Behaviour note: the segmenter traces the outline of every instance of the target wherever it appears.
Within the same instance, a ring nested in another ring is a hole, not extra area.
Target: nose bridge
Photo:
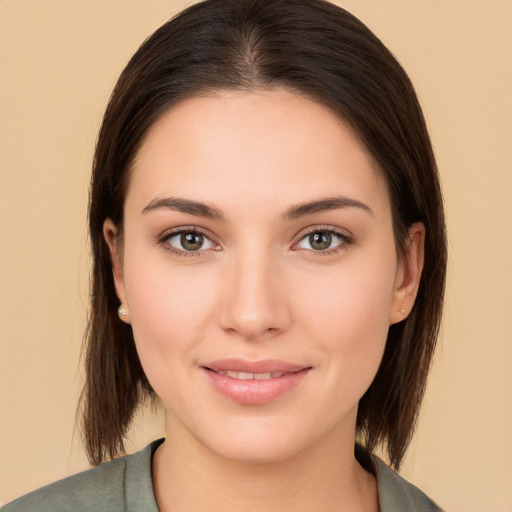
[[[290,315],[286,298],[282,285],[282,275],[280,271],[279,258],[270,249],[252,244],[237,251],[233,255],[226,271],[225,292],[225,299],[222,303],[221,314],[221,325],[223,329],[232,332],[236,332],[243,338],[251,339],[281,331],[287,327]]]

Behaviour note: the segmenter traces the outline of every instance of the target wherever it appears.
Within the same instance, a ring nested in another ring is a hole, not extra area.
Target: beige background
[[[86,467],[73,417],[81,380],[78,360],[86,310],[89,256],[85,231],[88,177],[99,120],[117,76],[140,42],[188,1],[173,0],[0,0],[0,503],[36,487]],[[449,226],[450,260],[447,302],[443,333],[423,410],[422,420],[402,473],[451,511],[512,512],[512,132],[512,0],[347,0],[339,2],[364,20],[394,52],[410,74],[424,106],[442,174]],[[148,417],[137,426],[132,449],[138,448],[163,432],[161,421]]]

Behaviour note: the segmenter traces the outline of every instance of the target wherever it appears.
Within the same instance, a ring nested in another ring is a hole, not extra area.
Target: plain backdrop
[[[86,232],[87,191],[93,148],[101,116],[117,76],[136,48],[149,34],[189,2],[181,0],[0,0],[0,502],[87,467],[75,422],[75,408],[82,380],[79,358],[88,300],[89,251]],[[441,338],[417,432],[401,473],[450,511],[512,512],[512,0],[347,0],[338,2],[360,17],[396,55],[412,78],[425,111],[442,176],[449,230],[450,259],[446,309]],[[130,450],[135,450],[164,433],[161,415],[145,414],[135,425]]]

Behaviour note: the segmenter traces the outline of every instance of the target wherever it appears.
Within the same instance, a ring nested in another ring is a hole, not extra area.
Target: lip
[[[252,405],[259,405],[273,401],[288,392],[299,384],[312,368],[278,360],[271,360],[249,361],[241,359],[223,359],[204,364],[201,368],[209,379],[214,389],[222,395],[239,404]],[[236,372],[266,374],[283,374],[272,378],[243,380],[218,372]]]
[[[299,365],[279,360],[270,359],[255,361],[251,361],[235,358],[212,361],[201,366],[212,370],[216,372],[223,371],[232,371],[254,373],[273,373],[271,372],[291,373],[299,371],[306,367],[303,365]]]

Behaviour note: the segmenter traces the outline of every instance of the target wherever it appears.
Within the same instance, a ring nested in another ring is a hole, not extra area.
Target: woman
[[[91,315],[87,335],[87,380],[82,399],[84,440],[92,464],[101,466],[34,492],[4,507],[10,510],[294,510],[409,511],[440,510],[425,495],[392,472],[373,453],[381,446],[395,469],[400,466],[414,428],[439,327],[444,286],[446,254],[442,201],[434,158],[423,117],[410,81],[392,55],[366,27],[344,10],[319,0],[211,0],[194,5],[159,29],[134,55],[119,79],[106,112],[97,145],[91,188],[90,227],[94,259]],[[165,408],[166,436],[139,453],[102,464],[124,452],[123,439],[137,406],[146,398],[158,396]]]

